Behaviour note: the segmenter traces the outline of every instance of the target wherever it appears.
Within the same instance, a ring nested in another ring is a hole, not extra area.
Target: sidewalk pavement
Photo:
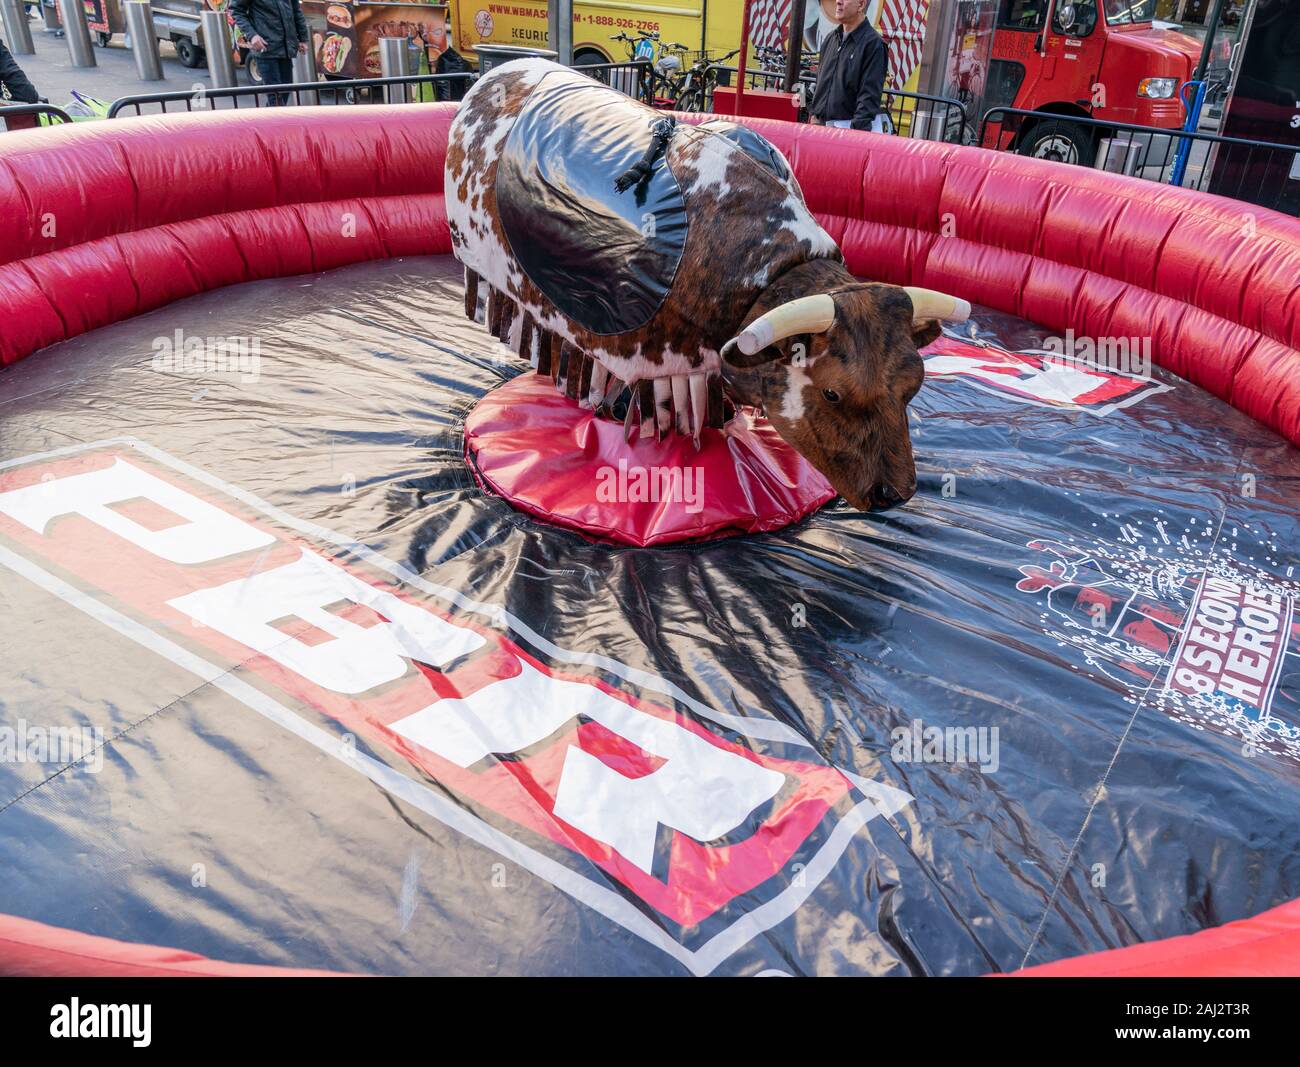
[[[138,78],[132,53],[125,45],[124,35],[116,35],[106,49],[94,44],[93,52],[98,66],[91,68],[72,67],[66,40],[44,30],[43,22],[38,18],[29,23],[37,55],[14,57],[42,96],[60,108],[69,102],[73,90],[111,102],[127,95],[192,90],[211,86],[206,66],[195,69],[185,68],[175,57],[175,51],[169,41],[160,43],[164,81],[146,83]],[[247,75],[242,70],[238,72],[240,83],[246,83]]]

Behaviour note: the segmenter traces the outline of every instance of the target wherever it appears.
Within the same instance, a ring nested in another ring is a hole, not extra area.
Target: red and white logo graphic
[[[552,647],[502,609],[475,603],[359,546],[287,515],[141,442],[114,442],[32,457],[0,468],[0,563],[192,673],[467,835],[512,859],[673,955],[696,973],[706,973],[756,934],[791,915],[825,874],[866,820],[904,807],[908,794],[831,767],[796,733],[778,722],[719,714],[673,693],[690,715],[638,695],[653,683],[613,660],[600,677],[566,666],[587,657]],[[398,754],[442,787],[434,790],[344,743],[350,735]],[[312,708],[341,727],[333,735],[300,714]],[[627,896],[637,898],[660,917],[653,920]]]
[[[1240,738],[1251,755],[1263,753],[1300,761],[1300,624],[1294,607],[1300,592],[1293,582],[1264,573],[1258,566],[1231,557],[1232,547],[1216,542],[1204,524],[1174,535],[1164,519],[1150,523],[1126,522],[1116,543],[1099,541],[1087,548],[1049,540],[1031,541],[1029,547],[1046,553],[1049,563],[1021,566],[1017,590],[1043,597],[1047,634],[1082,653],[1087,662],[1128,689],[1131,699],[1144,702],[1189,725]],[[1159,545],[1166,558],[1152,550]]]
[[[1188,695],[1223,694],[1260,712],[1270,711],[1292,638],[1295,611],[1292,597],[1207,573],[1197,588],[1180,643],[1170,669],[1167,687]]]
[[[1052,351],[1008,351],[983,341],[961,340],[943,335],[923,352],[927,379],[964,381],[983,391],[1011,398],[1026,405],[1088,412],[1103,417],[1173,387],[1148,377],[1064,357]]]

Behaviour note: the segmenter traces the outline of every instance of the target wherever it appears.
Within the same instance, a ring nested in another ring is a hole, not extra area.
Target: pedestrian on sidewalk
[[[834,20],[840,24],[822,43],[816,88],[809,109],[810,123],[887,133],[892,131],[889,115],[881,110],[882,94],[887,72],[888,55],[883,41],[871,25],[866,13],[866,0],[836,0]]]
[[[264,84],[275,85],[291,84],[293,80],[292,63],[294,56],[307,53],[309,31],[298,0],[231,0],[229,9],[237,27],[247,40],[256,58],[256,62]],[[270,93],[268,98],[272,107],[288,103],[288,94]]]
[[[0,103],[37,103],[40,98],[38,92],[0,38]]]
[[[6,120],[4,116],[5,106],[13,104],[33,104],[40,101],[39,94],[7,48],[0,39],[0,131],[23,129],[36,127],[38,123],[36,115],[19,115]]]

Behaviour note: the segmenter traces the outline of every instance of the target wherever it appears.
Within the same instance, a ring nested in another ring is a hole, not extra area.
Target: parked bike
[[[679,43],[662,41],[658,31],[639,30],[636,37],[632,37],[621,31],[609,39],[623,43],[629,60],[648,60],[652,63],[651,74],[651,94],[654,107],[675,108],[683,87],[682,56],[689,51],[688,46]]]
[[[689,112],[705,112],[711,109],[713,92],[719,81],[719,75],[728,61],[740,53],[738,48],[719,58],[710,58],[707,51],[696,53],[696,57],[692,65],[683,75],[681,89],[675,105],[677,110]]]

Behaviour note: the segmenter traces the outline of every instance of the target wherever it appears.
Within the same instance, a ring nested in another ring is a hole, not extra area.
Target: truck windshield
[[[1121,24],[1149,22],[1154,17],[1157,0],[1105,0],[1105,12],[1107,22],[1112,25]]]

